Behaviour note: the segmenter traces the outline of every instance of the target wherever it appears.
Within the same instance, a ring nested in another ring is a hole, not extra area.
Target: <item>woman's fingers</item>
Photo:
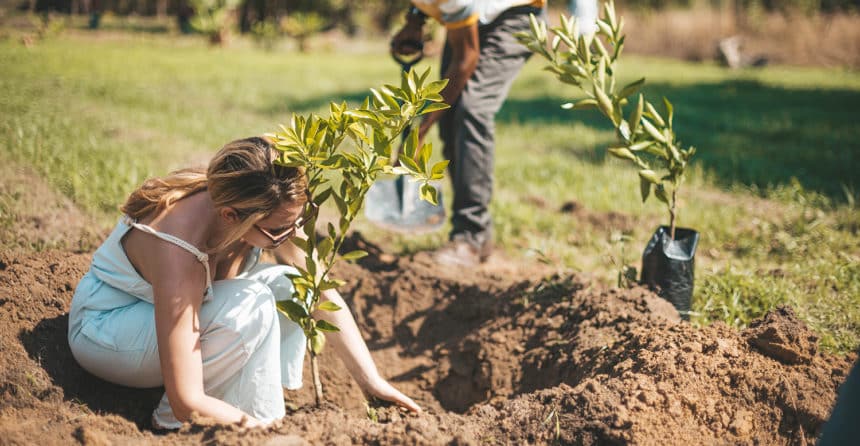
[[[416,404],[413,400],[395,389],[397,393],[397,399],[393,401],[400,406],[405,408],[414,413],[419,414],[422,412],[422,408]]]
[[[380,381],[372,384],[368,390],[368,393],[380,399],[394,403],[409,410],[414,413],[421,413],[422,411],[421,407],[410,398],[395,388],[388,382],[380,379]]]

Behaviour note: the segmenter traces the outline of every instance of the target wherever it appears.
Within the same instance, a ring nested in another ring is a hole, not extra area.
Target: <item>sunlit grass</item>
[[[648,95],[667,95],[676,106],[676,126],[683,141],[700,149],[683,191],[680,224],[700,231],[693,322],[700,324],[719,319],[740,327],[780,303],[789,303],[821,335],[824,348],[845,352],[860,344],[860,216],[855,204],[860,188],[857,179],[860,132],[853,109],[860,99],[860,74],[843,71],[775,67],[756,71],[731,72],[715,66],[631,57],[623,65],[624,81],[644,74],[649,80]],[[193,163],[202,163],[226,141],[273,130],[293,113],[325,112],[330,100],[358,103],[370,87],[397,81],[398,70],[383,51],[357,54],[339,53],[315,54],[269,53],[242,46],[232,49],[210,49],[201,41],[150,36],[144,39],[113,35],[110,39],[76,37],[42,43],[28,50],[11,41],[0,42],[0,148],[12,162],[31,165],[44,179],[106,227],[117,218],[117,206],[142,179]],[[527,261],[539,258],[614,284],[619,261],[638,267],[641,250],[654,228],[668,219],[657,202],[640,203],[636,174],[629,166],[605,157],[603,149],[615,136],[597,115],[560,110],[572,92],[553,79],[533,60],[518,79],[498,119],[495,199],[492,205],[497,246],[510,258]],[[436,247],[446,240],[445,232],[410,237],[384,233],[360,219],[355,227],[390,251],[409,252]],[[0,229],[11,223],[11,202],[0,197]],[[631,238],[623,244],[611,242],[612,235],[623,232]],[[437,136],[431,136],[437,151],[441,151]]]

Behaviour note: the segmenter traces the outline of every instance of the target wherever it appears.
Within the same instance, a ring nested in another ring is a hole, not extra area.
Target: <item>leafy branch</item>
[[[280,130],[269,135],[279,153],[275,163],[284,166],[301,167],[305,169],[311,201],[320,208],[327,202],[333,202],[339,216],[337,225],[329,221],[324,230],[317,231],[317,216],[313,216],[304,226],[305,238],[292,238],[292,243],[305,253],[304,266],[296,265],[297,274],[290,276],[294,286],[293,299],[277,303],[279,310],[301,326],[308,340],[307,349],[310,355],[317,403],[321,403],[322,395],[316,359],[325,344],[324,332],[334,332],[340,330],[333,323],[312,316],[316,310],[331,312],[342,309],[330,301],[319,303],[322,292],[343,286],[344,281],[329,277],[332,267],[340,260],[352,261],[367,256],[366,252],[359,250],[339,254],[351,224],[360,211],[367,193],[379,174],[398,174],[411,176],[412,180],[421,182],[420,197],[434,204],[438,204],[438,193],[429,181],[443,178],[448,161],[431,164],[432,145],[428,144],[419,145],[417,128],[412,129],[401,150],[395,150],[395,144],[400,145],[400,136],[416,117],[448,107],[440,94],[448,80],[426,82],[430,69],[421,74],[413,70],[402,74],[401,86],[386,85],[372,91],[359,108],[349,108],[346,103],[331,103],[329,117],[294,115],[289,126],[280,126]]]
[[[560,25],[549,30],[553,37],[550,42],[546,24],[531,16],[531,30],[515,34],[520,43],[547,60],[549,64],[545,69],[554,74],[561,82],[578,87],[587,97],[561,106],[565,109],[576,110],[594,109],[610,120],[616,131],[618,145],[607,149],[611,155],[633,163],[638,169],[641,196],[644,203],[653,191],[657,199],[666,205],[670,219],[670,235],[674,239],[677,208],[677,194],[689,161],[696,151],[694,147],[684,149],[677,139],[673,129],[674,108],[667,99],[663,98],[663,115],[639,92],[645,83],[645,78],[641,78],[619,89],[615,83],[618,76],[617,63],[623,49],[625,37],[622,33],[624,25],[623,17],[616,17],[614,1],[604,2],[603,17],[597,20],[598,31],[594,34],[581,34],[576,18],[562,15]],[[625,108],[631,102],[628,98],[635,95],[635,103],[625,117]]]

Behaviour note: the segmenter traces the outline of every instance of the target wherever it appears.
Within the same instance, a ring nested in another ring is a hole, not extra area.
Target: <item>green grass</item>
[[[700,149],[682,193],[681,225],[700,230],[693,321],[701,325],[717,319],[741,327],[777,304],[789,303],[821,336],[827,350],[845,352],[860,345],[860,214],[857,210],[860,132],[853,106],[860,102],[860,74],[842,71],[774,67],[761,70],[732,72],[714,66],[625,56],[621,80],[647,75],[649,97],[668,96],[676,106],[676,127],[682,140]],[[364,53],[268,53],[248,48],[210,49],[199,39],[136,34],[83,35],[72,35],[25,48],[10,40],[0,42],[0,154],[11,162],[30,165],[53,186],[106,227],[117,218],[117,206],[142,179],[192,163],[199,164],[228,140],[272,131],[292,113],[324,112],[330,100],[358,103],[370,87],[397,81],[397,69],[378,44]],[[518,79],[497,121],[496,195],[493,204],[497,243],[512,259],[549,261],[611,283],[618,272],[612,260],[638,266],[641,249],[655,227],[667,219],[657,202],[640,203],[635,170],[604,155],[603,147],[614,139],[612,131],[597,114],[562,111],[558,105],[571,99],[574,92],[541,71],[540,61],[533,60]],[[355,228],[393,251],[406,252],[437,246],[445,241],[445,232],[411,237],[382,233],[360,219]],[[0,228],[10,224],[8,204],[15,202],[0,197]],[[563,214],[561,207],[575,201],[581,211]],[[623,245],[611,239],[621,231],[631,238]]]

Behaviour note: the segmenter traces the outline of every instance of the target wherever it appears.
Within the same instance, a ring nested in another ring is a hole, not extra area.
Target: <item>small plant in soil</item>
[[[403,73],[400,86],[386,85],[379,89],[371,89],[371,94],[359,108],[349,108],[346,103],[331,103],[329,117],[294,115],[290,124],[269,135],[279,153],[275,164],[305,168],[311,202],[318,207],[333,202],[338,215],[337,224],[330,222],[318,229],[318,215],[313,215],[304,226],[305,238],[290,239],[305,255],[303,266],[297,265],[298,273],[290,277],[294,286],[293,300],[278,302],[278,309],[302,327],[306,337],[317,404],[321,403],[323,395],[319,377],[317,357],[324,347],[324,332],[339,331],[338,327],[325,320],[312,317],[315,311],[337,311],[341,308],[329,301],[319,303],[322,292],[342,286],[344,281],[330,277],[331,268],[340,260],[353,261],[368,254],[360,250],[339,254],[351,224],[361,209],[367,192],[380,174],[408,175],[412,180],[421,182],[421,198],[437,204],[437,191],[429,182],[443,178],[448,161],[430,163],[432,148],[430,144],[419,145],[417,126],[413,127],[401,150],[393,150],[395,144],[400,144],[400,135],[416,117],[448,107],[439,93],[447,83],[447,79],[426,83],[430,69],[419,75],[413,70]]]
[[[617,286],[620,288],[631,288],[636,281],[637,271],[635,267],[630,264],[627,258],[627,244],[633,239],[628,235],[618,231],[613,231],[610,235],[608,241],[612,252],[608,256],[610,261],[617,271]],[[618,255],[615,255],[616,250]]]
[[[597,21],[598,30],[594,35],[580,33],[576,18],[561,15],[561,25],[550,29],[551,41],[545,23],[531,16],[531,31],[516,34],[518,41],[549,62],[545,69],[551,72],[562,82],[579,88],[587,97],[578,101],[564,104],[563,108],[573,110],[597,110],[611,122],[617,134],[617,144],[607,150],[611,155],[630,162],[637,167],[640,184],[640,191],[643,202],[653,193],[659,201],[665,204],[669,214],[670,238],[675,239],[675,224],[677,213],[677,194],[690,159],[695,153],[695,147],[684,148],[676,138],[673,128],[674,109],[671,103],[664,97],[662,113],[639,92],[645,83],[645,77],[619,88],[617,84],[619,58],[622,52],[625,38],[623,34],[624,20],[616,15],[613,1],[604,3],[603,17]]]

